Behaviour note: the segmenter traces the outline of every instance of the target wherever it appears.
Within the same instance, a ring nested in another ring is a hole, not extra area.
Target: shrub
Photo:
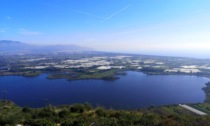
[[[43,118],[41,119],[31,120],[28,122],[27,123],[33,126],[54,126],[54,123],[49,120]]]
[[[23,107],[22,110],[22,112],[27,113],[32,113],[32,109],[28,107]]]
[[[70,112],[75,113],[83,113],[84,111],[84,106],[80,104],[76,104],[70,107]]]
[[[97,108],[95,112],[99,117],[106,117],[108,115],[106,111],[106,110],[103,109],[105,108]]]
[[[68,115],[70,112],[65,109],[61,111],[58,113],[58,114],[60,118],[66,118],[64,117],[68,116]]]

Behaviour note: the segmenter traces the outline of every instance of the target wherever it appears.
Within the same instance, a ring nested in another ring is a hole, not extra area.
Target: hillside
[[[47,106],[43,108],[35,108],[37,109],[25,107],[21,108],[8,101],[5,104],[2,100],[0,103],[0,125],[15,125],[19,124],[22,125],[45,126],[52,126],[56,125],[67,126],[138,126],[196,126],[209,126],[210,124],[209,119],[210,121],[210,115],[204,116],[197,116],[190,112],[182,108],[177,105],[172,106],[152,107],[146,109],[136,110],[134,111],[130,110],[121,110],[105,109],[102,107],[98,107],[94,108],[87,104],[77,104],[65,106]]]

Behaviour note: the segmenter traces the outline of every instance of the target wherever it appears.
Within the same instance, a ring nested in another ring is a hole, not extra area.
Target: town
[[[85,54],[81,53],[77,54],[65,53],[59,54],[54,54],[52,55],[42,54],[6,55],[0,55],[0,75],[12,75],[33,76],[37,76],[43,73],[47,73],[49,79],[65,78],[70,80],[89,79],[97,79],[114,80],[119,78],[114,75],[121,74],[126,74],[125,71],[138,71],[143,72],[149,75],[155,75],[159,74],[163,75],[174,74],[187,74],[201,76],[210,77],[210,60],[189,58],[181,57],[174,57],[152,56],[138,55],[110,53],[97,53]]]

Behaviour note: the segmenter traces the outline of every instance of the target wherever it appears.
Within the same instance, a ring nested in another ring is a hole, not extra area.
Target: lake
[[[210,79],[203,77],[192,76],[184,75],[156,75],[152,76],[139,72],[128,71],[126,75],[119,75],[120,79],[114,81],[94,80],[83,80],[69,81],[65,79],[58,79],[52,80],[46,79],[47,74],[42,74],[41,76],[30,78],[19,76],[0,76],[0,84],[1,98],[3,98],[3,94],[2,91],[7,91],[6,95],[6,99],[14,101],[18,105],[23,106],[38,107],[42,107],[50,104],[54,105],[58,105],[90,102],[93,106],[98,105],[103,106],[107,108],[124,109],[136,109],[141,108],[152,105],[166,105],[184,103],[192,103],[203,102],[205,98],[204,92],[202,89],[205,85]]]

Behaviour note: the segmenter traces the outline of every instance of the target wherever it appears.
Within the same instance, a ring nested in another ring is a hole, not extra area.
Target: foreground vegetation
[[[53,126],[57,125],[66,126],[138,126],[197,126],[210,126],[210,116],[198,116],[182,108],[177,105],[158,107],[151,107],[146,109],[136,110],[135,111],[129,110],[119,110],[105,109],[101,107],[92,108],[89,104],[77,104],[65,106],[49,106],[42,108],[34,108],[24,107],[22,108],[17,106],[13,103],[9,101],[0,101],[0,125],[15,125],[19,124],[23,125],[44,126]]]

